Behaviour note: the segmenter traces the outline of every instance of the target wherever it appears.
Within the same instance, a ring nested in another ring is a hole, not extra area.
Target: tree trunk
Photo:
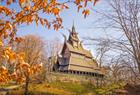
[[[28,90],[29,82],[29,76],[26,77],[25,90],[24,95],[28,95],[29,94]]]
[[[136,59],[137,64],[139,73],[140,75],[140,53],[138,53],[138,57]]]
[[[140,59],[138,59],[138,64],[137,62],[138,66],[139,73],[140,75]]]

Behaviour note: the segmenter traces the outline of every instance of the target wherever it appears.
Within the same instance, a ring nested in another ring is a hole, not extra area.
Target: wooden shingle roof
[[[90,51],[83,49],[83,48],[79,43],[78,47],[73,47],[70,43],[66,42],[66,44],[70,52],[73,52],[84,55],[88,57],[92,58],[92,53],[91,55]]]
[[[100,68],[96,65],[98,64],[93,61],[95,60],[90,59],[86,59],[82,58],[78,57],[80,58],[75,57],[72,55],[71,55],[69,63],[70,67],[69,65],[69,70],[83,71],[88,72],[93,72],[101,74],[103,73],[99,70]]]

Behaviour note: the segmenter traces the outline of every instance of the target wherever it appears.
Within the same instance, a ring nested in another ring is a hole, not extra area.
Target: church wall
[[[67,47],[64,52],[63,57],[68,58],[70,57],[70,53]]]
[[[60,61],[60,65],[68,65],[69,63],[70,53],[68,49],[69,48],[65,48],[64,53],[63,52],[62,57]]]
[[[62,66],[58,69],[61,71],[67,71],[68,70],[68,66]]]

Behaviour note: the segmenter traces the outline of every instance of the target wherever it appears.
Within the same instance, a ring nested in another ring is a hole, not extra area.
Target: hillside
[[[94,91],[95,87],[91,82],[91,79],[93,79],[93,77],[87,76],[74,75],[70,74],[56,73],[50,73],[47,78],[45,82],[41,83],[31,83],[29,87],[29,89],[30,95],[96,95]],[[17,90],[10,91],[9,95],[21,95],[23,94],[23,90],[21,86],[20,88],[16,89]]]
[[[132,95],[140,95],[138,94],[137,94],[139,90],[139,84],[136,88],[135,85],[131,86],[133,85],[123,83],[111,84],[104,86],[97,87],[96,82],[97,84],[97,81],[95,77],[88,76],[76,75],[71,74],[57,73],[48,73],[47,76],[46,80],[42,82],[34,82],[30,83],[29,88],[29,95],[104,95],[104,94],[108,95],[112,94],[111,95],[119,91],[119,93],[124,93],[125,90],[125,93],[132,93],[134,94]],[[10,90],[8,94],[9,95],[23,95],[24,92],[23,87],[25,86],[22,86],[14,90]],[[123,95],[121,94],[116,94],[119,95]],[[1,92],[0,94],[1,95]]]

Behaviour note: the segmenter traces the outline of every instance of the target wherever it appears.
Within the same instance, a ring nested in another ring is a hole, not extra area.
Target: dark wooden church
[[[56,70],[57,68],[57,71],[68,73],[77,74],[89,75],[96,76],[104,76],[104,74],[100,69],[98,66],[97,62],[94,59],[90,51],[87,50],[83,48],[82,44],[79,39],[78,36],[78,34],[75,29],[74,24],[72,27],[72,30],[70,30],[69,38],[67,40],[66,36],[65,39],[61,53],[58,57],[57,55],[57,63],[55,67]]]

